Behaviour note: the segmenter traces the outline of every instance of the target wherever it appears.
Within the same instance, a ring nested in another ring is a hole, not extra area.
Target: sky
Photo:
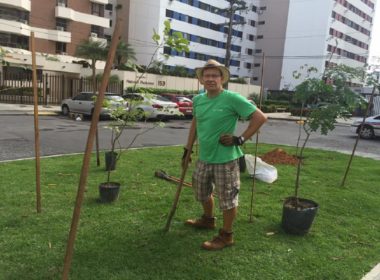
[[[371,42],[370,49],[370,57],[372,56],[376,56],[380,57],[380,0],[378,0],[376,6],[375,14],[374,23],[372,30]],[[377,63],[380,64],[380,61]]]

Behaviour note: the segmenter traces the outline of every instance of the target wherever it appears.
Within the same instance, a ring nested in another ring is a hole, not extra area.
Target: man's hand
[[[228,146],[234,146],[232,145],[238,146],[242,145],[244,142],[244,138],[242,136],[238,137],[233,135],[227,134],[220,136],[219,142],[223,145]]]
[[[185,147],[184,146],[184,150],[182,158],[182,168],[186,167],[185,166],[185,158],[186,160],[187,153],[190,153],[189,158],[189,163],[192,161],[191,156],[192,151],[190,151]]]

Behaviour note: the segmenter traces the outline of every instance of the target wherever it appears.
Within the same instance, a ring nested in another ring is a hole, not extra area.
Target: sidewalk
[[[0,103],[0,115],[34,115],[34,105],[18,104],[12,104]],[[38,105],[38,114],[45,116],[52,116],[61,114],[61,109],[59,105],[47,105],[49,106],[42,105]],[[296,116],[292,116],[287,112],[281,112],[279,113],[266,113],[269,119],[278,120],[296,121],[300,118]],[[337,122],[338,125],[343,125],[348,126],[356,119],[363,119],[361,118],[349,118],[347,119],[338,119]]]
[[[0,115],[34,115],[34,105],[18,104],[14,104],[0,103]],[[49,106],[39,105],[38,108],[38,115],[59,115],[60,113],[60,106]]]

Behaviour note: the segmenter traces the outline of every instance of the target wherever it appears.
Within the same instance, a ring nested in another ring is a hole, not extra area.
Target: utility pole
[[[227,0],[228,3],[229,1],[229,7],[217,10],[227,15],[228,19],[228,23],[222,24],[228,26],[227,33],[226,52],[224,65],[229,69],[231,57],[231,50],[232,38],[233,26],[238,25],[242,25],[246,23],[243,19],[243,21],[234,21],[234,16],[237,11],[244,11],[248,9],[246,1],[242,0]],[[225,88],[228,88],[228,81],[225,86]]]

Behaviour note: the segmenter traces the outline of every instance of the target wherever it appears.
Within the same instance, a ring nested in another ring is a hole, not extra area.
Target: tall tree
[[[76,52],[76,56],[91,60],[92,76],[93,87],[93,91],[96,92],[96,62],[99,60],[105,60],[107,57],[107,53],[108,53],[107,49],[102,42],[93,40],[88,40],[82,42],[82,43],[77,46]]]

